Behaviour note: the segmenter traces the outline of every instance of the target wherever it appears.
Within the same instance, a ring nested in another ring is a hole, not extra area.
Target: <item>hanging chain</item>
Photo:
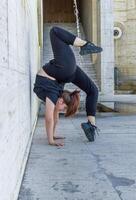
[[[74,6],[73,4],[74,9],[74,13],[76,17],[76,21],[77,35],[80,39],[81,38],[80,25],[79,21],[80,21],[78,7],[77,6],[77,2],[78,1],[74,0]],[[84,61],[83,57],[79,54],[80,56],[80,61],[79,65],[83,66]]]
[[[80,21],[78,7],[77,6],[77,2],[78,1],[74,0],[74,6],[73,4],[74,9],[74,13],[76,17],[76,21],[77,33],[78,37],[82,36],[81,35],[80,30],[80,25],[79,21]]]

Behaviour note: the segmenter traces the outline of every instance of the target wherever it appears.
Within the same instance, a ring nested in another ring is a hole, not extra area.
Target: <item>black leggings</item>
[[[79,66],[77,66],[75,57],[73,52],[69,45],[73,45],[74,41],[77,36],[71,33],[66,30],[59,27],[52,27],[50,31],[50,37],[54,58],[52,61],[52,64],[45,66],[46,72],[51,76],[52,76],[58,80],[58,81],[66,83],[71,82],[77,86],[85,92],[87,96],[86,97],[86,112],[87,116],[95,116],[98,96],[98,89],[94,82],[91,80]]]
[[[74,54],[70,46],[69,47],[70,43],[72,46],[74,41],[76,37],[76,36],[63,29],[59,27],[54,27],[50,29],[50,37],[53,53],[55,58],[48,63],[43,66],[43,69],[51,76],[55,78],[60,82],[62,82],[66,83],[71,82],[71,77],[74,73],[76,71],[77,65],[76,67],[76,62]]]

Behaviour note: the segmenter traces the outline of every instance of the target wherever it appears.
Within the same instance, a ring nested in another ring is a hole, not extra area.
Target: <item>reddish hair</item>
[[[67,91],[69,90],[64,90],[62,94],[62,97],[64,102],[67,106],[67,110],[65,114],[65,117],[73,116],[77,111],[79,107],[80,103],[80,94],[79,96],[80,90],[74,90],[73,92]]]

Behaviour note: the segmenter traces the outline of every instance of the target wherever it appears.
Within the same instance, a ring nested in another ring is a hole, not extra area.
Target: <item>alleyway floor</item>
[[[57,129],[57,135],[66,136],[64,147],[49,146],[47,142],[47,137],[45,133],[44,120],[42,116],[38,118],[37,126],[34,135],[30,153],[25,172],[19,196],[19,200],[136,200],[136,116],[132,115],[131,116],[108,114],[98,114],[96,124],[101,130],[100,134],[94,143],[88,142],[80,126],[81,122],[87,121],[85,115],[76,114],[78,115],[74,118],[65,119],[64,116],[60,116],[60,120]]]

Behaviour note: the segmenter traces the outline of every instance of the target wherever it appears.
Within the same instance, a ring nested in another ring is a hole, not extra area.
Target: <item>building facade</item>
[[[114,3],[114,26],[120,29],[120,37],[116,38],[114,44],[115,60],[115,64],[119,69],[124,76],[128,76],[128,80],[130,77],[130,83],[132,84],[128,84],[128,85],[124,83],[124,89],[134,89],[135,85],[135,82],[133,88],[133,76],[136,76],[136,29],[136,1],[134,0],[121,0],[117,1],[115,0]]]

